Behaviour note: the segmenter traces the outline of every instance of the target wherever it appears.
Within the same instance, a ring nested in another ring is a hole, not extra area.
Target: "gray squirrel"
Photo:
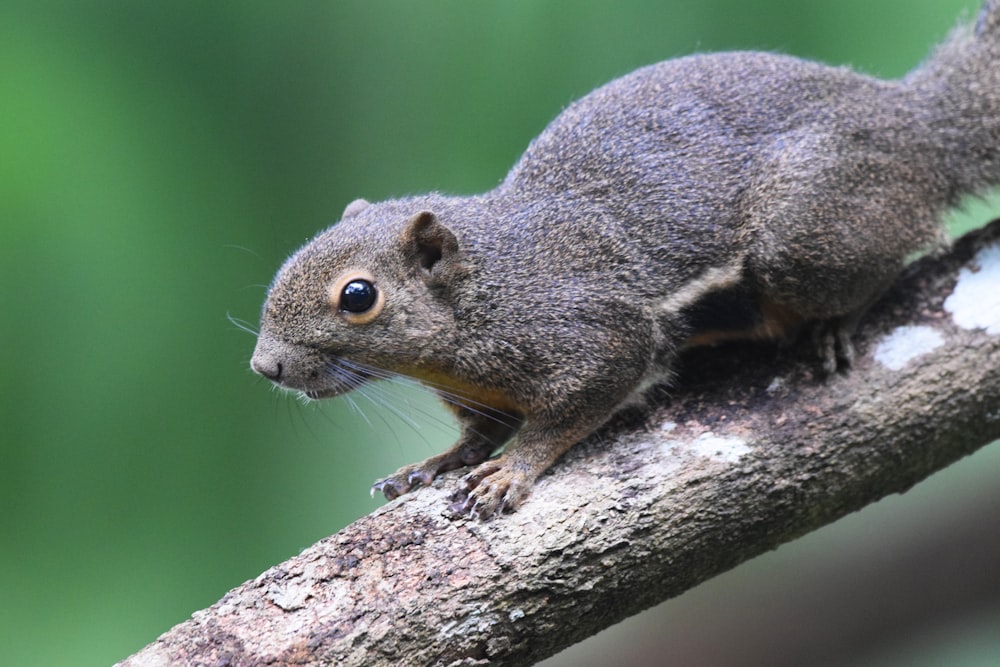
[[[921,65],[900,80],[886,81],[785,56],[753,52],[694,55],[644,67],[599,88],[568,107],[532,143],[499,186],[481,195],[454,197],[432,194],[374,203],[356,199],[338,221],[285,261],[269,290],[251,368],[277,384],[315,399],[337,396],[375,379],[398,375],[413,377],[440,395],[461,424],[461,435],[451,450],[388,476],[373,486],[391,500],[449,470],[473,465],[453,499],[455,509],[484,519],[516,508],[542,473],[565,451],[599,427],[643,388],[669,377],[680,349],[732,338],[766,339],[786,336],[806,324],[817,327],[823,366],[829,373],[852,361],[851,335],[860,317],[897,276],[905,259],[939,240],[942,213],[962,198],[1000,184],[1000,0],[986,0],[975,24],[957,29]]]

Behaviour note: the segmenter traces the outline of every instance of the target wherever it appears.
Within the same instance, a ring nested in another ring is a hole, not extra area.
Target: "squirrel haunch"
[[[602,424],[641,388],[669,375],[680,348],[738,337],[778,337],[805,322],[819,322],[827,371],[851,360],[850,335],[858,319],[896,276],[906,258],[940,239],[940,215],[962,197],[1000,184],[1000,0],[987,1],[975,25],[957,30],[921,66],[899,81],[885,81],[788,57],[750,52],[692,56],[648,66],[607,84],[571,105],[543,131],[496,189],[470,198],[433,194],[377,203],[351,202],[339,223],[321,233],[284,263],[269,291],[251,367],[274,382],[313,398],[332,397],[391,374],[412,376],[440,394],[462,426],[460,439],[450,451],[401,470],[373,486],[391,499],[447,470],[474,465],[456,496],[456,508],[483,517],[514,508],[557,457]],[[501,457],[488,457],[512,438]]]

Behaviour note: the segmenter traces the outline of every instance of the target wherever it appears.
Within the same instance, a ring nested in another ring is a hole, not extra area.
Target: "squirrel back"
[[[923,112],[921,120],[932,131],[941,148],[939,169],[947,174],[956,195],[982,193],[1000,182],[1000,0],[987,0],[973,25],[957,27],[927,60],[902,80],[902,84],[913,91]],[[954,197],[948,204],[958,203]]]
[[[437,392],[453,410],[463,429],[457,445],[443,454],[404,469],[375,484],[389,499],[432,480],[442,471],[477,464],[456,497],[456,508],[486,517],[517,505],[535,480],[560,454],[598,427],[649,383],[669,377],[680,348],[734,338],[782,337],[808,322],[816,326],[825,370],[849,365],[854,351],[849,337],[863,313],[897,275],[906,257],[939,240],[941,213],[964,197],[1000,184],[1000,0],[987,0],[974,27],[958,28],[925,62],[900,81],[887,81],[779,55],[745,52],[692,56],[648,66],[615,80],[570,105],[532,143],[497,189],[462,198],[432,194],[371,204],[360,199],[346,207],[342,221],[320,234],[284,263],[269,291],[252,365],[259,374],[313,398],[332,397],[388,375],[410,375]],[[489,455],[513,437],[501,457]]]

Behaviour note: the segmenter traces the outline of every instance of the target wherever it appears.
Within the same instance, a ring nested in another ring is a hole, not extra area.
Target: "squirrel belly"
[[[806,322],[805,318],[786,306],[762,299],[755,300],[742,293],[724,290],[711,293],[685,311],[685,319],[691,333],[683,340],[682,348],[716,345],[727,341],[744,340],[778,340],[793,338]]]
[[[536,479],[566,450],[592,432],[652,379],[669,377],[679,349],[737,338],[775,338],[819,322],[823,366],[829,373],[851,362],[850,335],[863,313],[895,279],[906,257],[939,241],[941,214],[963,197],[1000,184],[1000,0],[987,0],[975,24],[957,30],[922,64],[901,80],[885,81],[789,57],[750,52],[692,56],[645,67],[601,87],[568,107],[532,143],[498,188],[474,197],[431,194],[375,203],[352,201],[339,223],[319,234],[284,263],[267,293],[252,368],[277,384],[315,398],[336,396],[369,381],[393,375],[414,376],[446,401],[462,427],[458,442],[444,454],[401,469],[373,487],[391,499],[452,469],[474,466],[454,496],[455,509],[484,518],[518,507]]]

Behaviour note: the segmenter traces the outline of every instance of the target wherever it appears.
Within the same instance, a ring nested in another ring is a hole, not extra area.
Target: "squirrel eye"
[[[377,297],[377,291],[374,284],[368,280],[360,279],[356,279],[346,284],[341,292],[340,301],[340,309],[347,312],[354,313],[362,313],[368,311],[375,304]]]
[[[366,270],[358,268],[348,268],[328,287],[327,302],[330,308],[335,311],[340,319],[353,326],[367,324],[379,316],[385,304],[386,295],[383,290],[378,289],[375,277]]]

